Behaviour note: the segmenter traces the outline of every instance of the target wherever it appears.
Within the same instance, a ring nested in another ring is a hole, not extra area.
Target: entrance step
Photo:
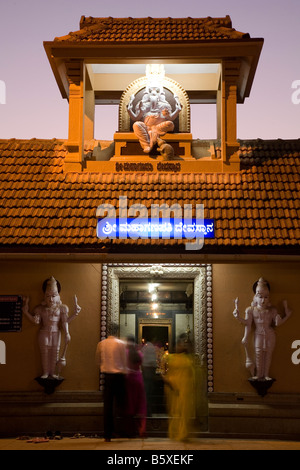
[[[147,437],[167,437],[168,435],[168,416],[166,415],[160,414],[162,415],[157,414],[150,417],[147,417],[147,424],[146,429]]]

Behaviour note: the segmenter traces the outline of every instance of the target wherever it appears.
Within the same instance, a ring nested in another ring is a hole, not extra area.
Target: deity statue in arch
[[[166,97],[166,94],[161,83],[156,85],[152,82],[149,82],[145,88],[142,98],[134,105],[134,101],[136,100],[136,95],[131,95],[127,109],[130,116],[133,121],[133,130],[139,141],[144,153],[149,154],[152,149],[160,137],[174,130],[174,121],[178,116],[182,108],[182,106],[177,95],[172,94],[172,100],[175,104],[175,109],[173,109]]]

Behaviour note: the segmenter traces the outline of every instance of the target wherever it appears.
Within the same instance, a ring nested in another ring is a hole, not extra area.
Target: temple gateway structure
[[[300,140],[240,140],[237,131],[237,107],[250,98],[264,40],[235,30],[229,16],[222,18],[81,18],[79,30],[43,43],[50,66],[62,97],[69,105],[69,134],[53,140],[0,140],[0,343],[5,347],[0,367],[0,437],[58,430],[66,435],[103,433],[103,378],[94,362],[97,343],[111,333],[113,325],[118,324],[121,338],[131,335],[139,346],[155,338],[157,357],[151,415],[147,419],[147,435],[166,436],[168,419],[164,398],[163,376],[165,372],[163,356],[175,352],[177,339],[183,335],[190,346],[196,372],[193,435],[299,438],[300,392],[297,347],[299,329],[299,200]],[[214,105],[216,137],[192,134],[192,106]],[[119,111],[111,141],[105,141],[95,134],[95,107],[117,105]],[[57,368],[41,366],[40,346],[43,362],[53,350],[57,357]],[[65,350],[58,352],[61,336],[65,335]]]

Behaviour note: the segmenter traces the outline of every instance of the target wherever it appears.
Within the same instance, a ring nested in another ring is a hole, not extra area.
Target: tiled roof
[[[119,195],[128,195],[128,207],[135,203],[142,203],[149,207],[153,203],[161,204],[165,202],[171,206],[174,202],[194,204],[202,202],[205,208],[205,218],[215,219],[215,238],[205,242],[204,253],[299,253],[300,230],[299,219],[300,140],[290,141],[257,141],[241,142],[242,172],[232,174],[220,174],[112,173],[63,173],[63,165],[66,152],[63,140],[17,140],[0,140],[0,251],[61,251],[73,249],[80,252],[91,251],[152,251],[179,252],[184,250],[184,244],[179,240],[99,240],[96,235],[96,208],[105,202],[118,206]]]
[[[236,31],[232,26],[230,16],[222,18],[156,18],[149,17],[147,18],[105,18],[81,17],[80,30],[75,32],[71,32],[65,36],[55,38],[55,41],[66,42],[83,42],[87,41],[92,42],[153,42],[178,41],[190,41],[194,42],[212,40],[227,40],[249,38],[249,34]]]

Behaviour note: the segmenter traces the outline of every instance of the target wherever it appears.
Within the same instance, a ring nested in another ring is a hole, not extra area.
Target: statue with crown
[[[247,307],[245,313],[245,318],[241,318],[239,310],[239,298],[235,299],[235,307],[233,314],[236,319],[245,326],[244,336],[242,340],[246,355],[246,368],[250,371],[251,375],[250,383],[255,387],[262,396],[266,393],[267,388],[271,386],[275,379],[270,377],[270,368],[276,341],[275,328],[285,322],[290,316],[292,312],[288,307],[286,299],[283,303],[285,315],[281,317],[276,308],[270,303],[270,285],[265,279],[261,278],[253,285],[254,297],[251,306]],[[255,328],[254,337],[254,352],[255,360],[252,360],[249,341],[253,324]]]
[[[41,376],[36,379],[41,385],[48,387],[46,391],[49,390],[49,384],[51,384],[51,393],[54,387],[64,380],[60,375],[61,368],[66,365],[66,352],[71,339],[69,331],[69,325],[72,320],[77,317],[81,310],[77,302],[77,297],[74,295],[74,311],[73,315],[69,316],[69,309],[67,305],[63,304],[60,298],[60,293],[61,287],[59,282],[52,276],[43,283],[44,300],[34,310],[32,315],[29,311],[29,297],[23,298],[23,314],[33,323],[40,326],[38,340],[40,351],[43,371]],[[61,354],[61,333],[64,332],[64,346]]]
[[[170,104],[166,99],[165,93],[163,88],[164,70],[162,65],[155,65],[153,64],[146,67],[147,82],[145,90],[141,99],[137,103],[134,110],[133,103],[136,97],[135,94],[131,95],[127,109],[130,116],[134,120],[133,130],[139,141],[144,153],[150,153],[155,144],[165,143],[160,137],[174,130],[174,121],[180,113],[182,106],[177,95],[173,95],[175,103],[175,108],[173,111]]]

